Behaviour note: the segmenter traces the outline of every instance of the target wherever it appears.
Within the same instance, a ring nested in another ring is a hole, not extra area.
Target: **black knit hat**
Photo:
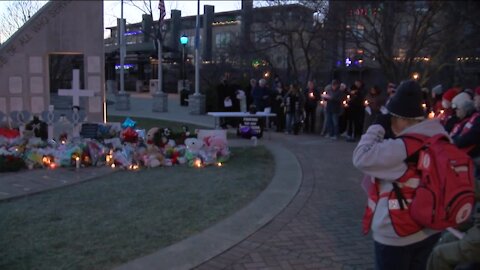
[[[396,93],[392,97],[388,104],[387,103],[387,108],[392,115],[405,118],[420,119],[424,118],[425,114],[423,106],[423,96],[422,91],[420,86],[417,82],[412,80],[408,80],[401,83],[396,90]]]

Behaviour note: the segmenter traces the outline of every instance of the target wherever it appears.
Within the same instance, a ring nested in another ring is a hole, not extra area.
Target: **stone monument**
[[[0,47],[0,110],[9,115],[15,111],[28,111],[33,114],[39,114],[47,110],[52,103],[52,95],[63,93],[57,86],[66,81],[68,86],[72,81],[64,79],[60,83],[55,81],[55,77],[52,73],[52,59],[60,55],[75,56],[75,65],[68,66],[60,61],[56,69],[71,75],[72,69],[79,69],[82,80],[83,88],[92,90],[92,95],[88,97],[84,110],[89,121],[98,122],[105,120],[105,92],[103,20],[103,1],[79,1],[65,0],[63,1],[49,1]],[[80,88],[80,82],[76,81],[79,85],[75,88]],[[66,87],[71,89],[76,87]]]

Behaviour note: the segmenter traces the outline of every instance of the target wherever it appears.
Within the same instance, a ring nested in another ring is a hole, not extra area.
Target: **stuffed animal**
[[[196,138],[188,138],[185,140],[185,144],[186,148],[184,157],[191,167],[193,164],[194,160],[198,157],[204,145],[202,141]]]
[[[224,156],[229,154],[229,152],[226,139],[219,136],[209,136],[204,138],[205,144],[208,150],[214,151],[215,152],[220,155]]]
[[[159,133],[159,128],[152,128],[147,132],[146,139],[146,149],[144,157],[144,160],[145,166],[150,167],[157,167],[163,164],[165,161],[164,157],[156,143],[159,143],[155,140],[158,140],[160,132]]]

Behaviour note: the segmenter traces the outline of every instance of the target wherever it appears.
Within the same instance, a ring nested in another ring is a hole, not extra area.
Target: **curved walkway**
[[[276,133],[273,140],[277,141],[295,154],[300,164],[303,174],[300,190],[290,204],[268,224],[229,250],[195,268],[199,270],[232,269],[351,269],[365,270],[373,268],[373,247],[371,239],[361,234],[361,217],[364,209],[365,197],[359,185],[360,174],[351,166],[351,154],[355,145],[350,143],[321,138],[317,135],[284,136]]]

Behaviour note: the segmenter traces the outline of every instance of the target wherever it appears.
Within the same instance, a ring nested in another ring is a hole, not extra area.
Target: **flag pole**
[[[123,6],[124,2],[125,1],[121,0],[121,11],[120,30],[120,94],[125,94],[124,83],[124,61],[125,51],[124,32],[125,32],[124,25],[124,21]]]
[[[158,4],[159,12],[159,19],[158,26],[157,39],[158,49],[157,47],[158,53],[158,67],[157,71],[158,81],[156,92],[156,94],[160,94],[163,93],[163,69],[162,65],[163,61],[162,50],[163,47],[162,44],[161,29],[164,17],[166,16],[166,12],[165,7],[164,0],[159,0],[159,6]]]
[[[195,46],[195,94],[193,94],[197,96],[200,95],[199,87],[199,60],[200,32],[199,34],[200,21],[199,17],[200,11],[200,0],[197,0],[197,7],[196,26]]]
[[[162,93],[163,91],[162,87],[163,83],[163,77],[162,56],[162,45],[160,36],[159,36],[158,36],[157,40],[158,44],[158,70],[157,68],[158,82],[156,92],[158,94]],[[159,31],[159,35],[160,35],[161,35],[160,30]]]

